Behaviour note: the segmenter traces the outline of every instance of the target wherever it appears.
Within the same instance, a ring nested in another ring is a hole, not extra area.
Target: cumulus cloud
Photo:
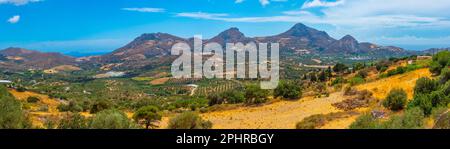
[[[244,0],[235,0],[235,3],[240,3],[244,2]]]
[[[266,5],[270,4],[269,0],[259,0],[259,1],[262,6],[266,6]]]
[[[141,12],[156,13],[161,12],[165,12],[165,9],[161,8],[122,8],[122,10],[131,11]]]
[[[307,1],[303,4],[302,9],[304,9],[316,7],[333,7],[341,5],[345,3],[345,1],[343,0],[338,0],[334,2],[330,2],[323,0],[313,0],[311,1]]]
[[[0,4],[12,4],[17,6],[24,5],[29,4],[27,3],[39,2],[43,0],[0,0]]]
[[[14,15],[16,16],[13,16],[6,21],[10,23],[13,24],[18,23],[20,20],[20,16],[18,15]]]

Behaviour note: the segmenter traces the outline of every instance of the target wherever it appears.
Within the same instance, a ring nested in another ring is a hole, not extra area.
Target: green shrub
[[[324,115],[320,114],[318,115],[313,115],[304,119],[300,122],[296,124],[296,129],[316,129],[318,125],[319,126],[324,124],[328,121]]]
[[[433,61],[430,66],[430,71],[435,74],[440,74],[442,69],[448,66],[449,66],[450,62],[450,51],[442,51],[433,56]]]
[[[368,70],[364,69],[362,70],[361,70],[357,73],[356,77],[357,76],[361,78],[366,78],[368,75]]]
[[[78,113],[69,113],[63,117],[59,122],[58,129],[86,129],[87,127],[87,122],[86,118]]]
[[[193,112],[185,112],[183,113],[178,115],[170,120],[168,125],[168,129],[208,129],[212,128],[212,124],[210,121],[206,121],[202,119],[199,115]]]
[[[111,104],[108,101],[104,100],[100,100],[96,102],[91,106],[90,113],[93,114],[101,111],[104,110],[111,108]]]
[[[287,99],[299,99],[302,95],[301,87],[300,86],[296,84],[291,82],[281,81],[278,86],[274,91],[274,96],[277,97],[281,97]]]
[[[134,113],[133,118],[136,122],[144,124],[146,129],[153,128],[157,128],[157,126],[152,123],[154,123],[161,120],[162,117],[160,113],[158,108],[154,106],[147,106],[141,108]]]
[[[31,127],[31,123],[27,117],[22,109],[22,107],[21,103],[12,96],[7,90],[4,86],[0,85],[0,129],[18,129],[29,128]]]
[[[35,103],[40,101],[40,98],[39,97],[31,96],[27,98],[27,102],[30,103]]]
[[[341,63],[337,63],[333,68],[333,71],[337,73],[341,73],[348,69],[348,65],[347,67],[346,65]]]
[[[333,86],[340,84],[341,84],[348,82],[342,77],[338,77],[332,81],[331,84]]]
[[[376,129],[381,127],[380,124],[380,122],[374,117],[373,117],[371,113],[366,113],[357,118],[355,122],[354,122],[348,127],[351,129]]]
[[[126,114],[119,110],[113,109],[107,109],[109,110],[104,110],[97,113],[92,119],[89,124],[89,127],[95,129],[127,129],[138,128],[127,116]]]
[[[230,90],[225,92],[224,92],[220,94],[213,94],[208,96],[210,106],[218,104],[230,103],[233,104],[237,103],[241,103],[245,101],[245,96],[243,91],[235,90]]]
[[[266,102],[268,98],[269,94],[270,93],[266,90],[261,89],[258,85],[247,85],[245,89],[245,96],[246,100],[245,103],[250,104],[258,104]]]
[[[407,100],[407,96],[406,92],[402,89],[394,89],[390,91],[390,92],[386,98],[383,103],[383,106],[391,110],[396,111],[401,110],[405,107]]]
[[[58,105],[57,109],[61,112],[72,112],[76,113],[77,112],[81,112],[83,111],[83,107],[76,102],[77,101],[72,100],[67,104],[62,104]]]
[[[405,113],[399,116],[395,115],[390,118],[389,119],[389,120],[383,123],[382,124],[382,128],[385,129],[418,129],[423,128],[424,122],[423,123],[424,115],[423,111],[419,108],[413,108],[405,111]]]
[[[424,113],[426,115],[430,115],[433,108],[433,105],[431,100],[428,95],[424,94],[417,94],[419,95],[415,95],[414,99],[408,104],[408,109],[416,107],[420,108]]]
[[[442,69],[440,77],[440,83],[443,83],[441,84],[448,82],[450,79],[450,68],[445,68],[443,69]]]
[[[434,80],[430,79],[426,77],[422,77],[416,81],[416,84],[414,90],[414,94],[428,94],[432,92],[433,91],[437,90],[438,86],[438,82]]]
[[[23,92],[27,91],[27,89],[21,85],[19,87],[18,86],[16,90],[19,92]]]
[[[355,85],[361,84],[365,82],[365,79],[364,79],[360,77],[356,76],[352,78],[351,78],[349,82],[351,86],[352,84],[352,86]]]

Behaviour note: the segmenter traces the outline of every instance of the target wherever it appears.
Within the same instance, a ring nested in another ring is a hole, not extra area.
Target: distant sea
[[[78,58],[81,57],[94,56],[103,55],[108,53],[110,52],[85,52],[87,53],[83,52],[66,52],[68,53],[63,53],[63,54],[74,57]]]

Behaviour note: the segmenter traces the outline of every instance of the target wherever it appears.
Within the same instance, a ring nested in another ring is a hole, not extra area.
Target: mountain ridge
[[[260,42],[271,43],[280,43],[280,53],[290,56],[301,56],[294,52],[300,50],[307,50],[312,54],[335,55],[359,55],[368,54],[373,56],[384,55],[390,56],[394,55],[411,54],[412,52],[398,47],[390,46],[380,46],[367,42],[360,42],[351,35],[347,35],[338,40],[328,35],[327,32],[318,30],[307,26],[301,23],[298,23],[286,31],[277,35],[261,37],[248,37],[237,28],[233,27],[221,32],[217,35],[209,39],[203,39],[203,44],[214,42],[224,45],[229,42],[235,43],[240,42],[245,44],[249,42],[262,43]],[[184,38],[166,33],[156,32],[158,33],[146,33],[142,34],[126,45],[106,54],[77,59],[57,53],[46,53],[25,51],[27,49],[16,48],[16,52],[10,53],[11,48],[1,50],[0,54],[8,56],[21,56],[21,54],[38,55],[45,57],[49,60],[46,64],[44,60],[35,58],[30,60],[36,60],[35,64],[30,63],[23,66],[47,68],[58,64],[55,63],[68,64],[80,63],[78,61],[102,65],[111,64],[116,64],[126,68],[139,68],[157,65],[169,62],[177,57],[170,54],[171,46],[178,42],[183,42],[187,43],[192,47],[194,38]]]

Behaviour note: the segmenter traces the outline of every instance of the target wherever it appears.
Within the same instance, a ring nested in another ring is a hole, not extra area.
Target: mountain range
[[[0,51],[0,67],[6,68],[25,69],[46,69],[60,65],[74,65],[84,63],[99,65],[110,65],[119,69],[151,68],[171,62],[171,61],[177,57],[169,55],[172,45],[178,42],[186,42],[192,45],[194,38],[183,38],[165,33],[146,33],[134,39],[133,41],[122,47],[109,53],[97,56],[92,56],[80,58],[76,58],[57,53],[44,53],[18,48],[8,48]],[[317,54],[329,56],[362,55],[377,57],[381,57],[401,55],[409,55],[417,52],[405,50],[401,48],[392,46],[381,46],[370,43],[357,41],[354,37],[347,35],[338,40],[331,37],[325,32],[317,30],[300,23],[298,23],[287,31],[277,35],[264,37],[247,37],[237,28],[231,28],[222,32],[210,39],[203,40],[203,43],[216,42],[220,44],[241,42],[244,43],[252,42],[259,43],[279,43],[281,56],[301,56],[295,51],[306,50],[310,54]]]

